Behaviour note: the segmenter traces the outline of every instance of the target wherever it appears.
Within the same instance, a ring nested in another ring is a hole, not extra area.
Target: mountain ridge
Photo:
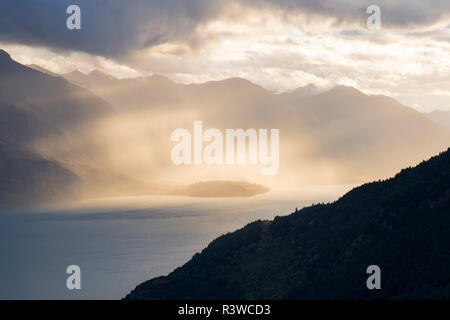
[[[0,168],[2,175],[0,179],[0,204],[10,205],[35,204],[76,200],[86,196],[86,192],[79,191],[86,188],[102,193],[119,181],[128,183],[129,188],[138,183],[117,173],[113,173],[104,168],[105,164],[98,160],[94,159],[87,148],[80,150],[78,144],[91,142],[92,138],[84,133],[82,126],[90,122],[97,121],[115,113],[115,108],[100,98],[79,86],[74,85],[62,77],[56,77],[23,65],[13,60],[6,51],[0,51],[0,129],[1,137]],[[56,156],[48,151],[48,147],[56,146],[57,139],[65,140]],[[102,186],[98,186],[99,181],[105,181]],[[73,156],[77,157],[74,162]]]
[[[149,280],[139,285],[127,295],[125,299],[359,299],[448,299],[450,295],[450,242],[448,238],[448,226],[450,222],[450,149],[412,168],[404,169],[391,179],[365,184],[352,190],[335,202],[327,204],[318,204],[270,221],[255,221],[241,229],[217,238],[200,253],[195,254],[191,260],[168,275]],[[381,290],[368,290],[366,286],[366,268],[374,263],[381,268]]]
[[[447,129],[450,130],[450,110],[436,110],[425,114],[426,117]]]
[[[167,140],[175,128],[191,128],[194,121],[201,119],[206,127],[222,129],[231,128],[275,128],[280,130],[280,170],[276,176],[263,179],[249,168],[245,173],[234,167],[191,167],[186,181],[176,181],[180,185],[222,179],[237,181],[243,178],[272,187],[276,186],[293,187],[315,184],[357,183],[389,176],[399,169],[417,162],[448,147],[450,143],[450,133],[421,114],[390,99],[368,96],[353,88],[341,86],[328,91],[288,101],[244,79],[236,78],[191,85],[178,84],[167,78],[156,75],[134,79],[120,79],[95,71],[89,74],[75,73],[82,76],[78,81],[49,75],[24,66],[12,60],[8,53],[3,52],[0,61],[0,108],[3,136],[31,148],[36,152],[98,185],[96,190],[111,189],[118,180],[124,182],[117,192],[130,194],[156,191],[162,187],[153,181],[175,181],[185,174],[180,167],[174,167],[170,160],[170,144]]]

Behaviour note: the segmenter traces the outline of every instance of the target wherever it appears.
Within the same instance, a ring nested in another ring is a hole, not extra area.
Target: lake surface
[[[121,299],[138,284],[153,277],[166,275],[189,260],[195,253],[201,251],[210,242],[222,234],[241,228],[251,221],[285,215],[313,203],[334,201],[354,186],[347,185],[302,188],[288,191],[271,192],[249,198],[197,198],[174,196],[126,197],[46,207],[0,209],[0,299]],[[66,268],[70,265],[78,265],[81,269],[81,290],[67,290],[66,285]]]

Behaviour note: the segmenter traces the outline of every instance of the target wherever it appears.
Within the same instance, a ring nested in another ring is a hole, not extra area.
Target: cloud
[[[365,25],[367,15],[365,10],[371,5],[375,5],[380,6],[383,24],[390,27],[401,27],[420,26],[424,27],[438,23],[442,19],[448,18],[450,13],[450,2],[447,0],[431,0],[427,1],[419,0],[398,0],[394,1],[388,0],[362,0],[358,1],[350,0],[339,0],[335,1],[329,0],[249,0],[243,1],[258,6],[269,6],[280,9],[287,12],[299,12],[333,18],[337,24],[355,22],[360,25]]]
[[[61,54],[57,52],[56,53],[46,48],[40,48],[17,44],[0,43],[0,48],[5,50],[17,61],[22,64],[27,65],[35,64],[57,74],[62,74],[77,70],[85,73],[89,73],[94,70],[98,70],[104,73],[113,75],[119,78],[124,78],[137,77],[145,75],[136,70],[114,60],[103,57],[104,56],[93,55],[81,52],[73,52]]]
[[[441,93],[449,91],[450,57],[450,1],[446,0],[376,0],[197,0],[21,0],[0,0],[0,46],[9,51],[13,57],[24,63],[36,63],[55,72],[67,72],[75,68],[87,72],[96,69],[121,77],[126,77],[156,73],[167,75],[173,80],[185,83],[224,79],[230,77],[242,77],[277,92],[290,90],[312,83],[321,86],[328,86],[338,83],[355,86],[366,93],[381,93],[394,96],[410,97],[410,102],[422,95],[441,95],[443,99],[435,100],[429,99],[415,103],[442,108],[450,107],[450,97]],[[70,31],[66,29],[66,7],[71,4],[79,4],[82,10],[82,31]],[[366,9],[371,3],[381,7],[381,30],[373,31],[366,28]]]
[[[82,51],[94,54],[113,57],[123,55],[127,52],[178,39],[189,39],[198,23],[207,21],[215,16],[224,5],[226,1],[180,0],[136,0],[130,1],[112,0],[24,0],[19,3],[15,0],[1,0],[0,5],[0,41],[8,42],[23,43],[30,45],[50,47],[54,49]],[[80,5],[82,20],[82,30],[73,31],[66,28],[66,8],[72,4]]]
[[[114,0],[22,0],[19,5],[17,0],[1,0],[0,5],[0,41],[47,47],[58,50],[75,50],[108,57],[120,57],[135,51],[170,42],[180,41],[193,46],[200,45],[214,37],[206,37],[198,32],[202,25],[229,13],[231,9],[238,7],[242,10],[232,13],[239,18],[239,12],[245,13],[245,9],[252,8],[258,10],[273,10],[281,12],[287,16],[300,14],[306,16],[302,21],[313,20],[320,23],[322,19],[327,19],[335,25],[346,24],[365,25],[366,11],[367,5],[376,4],[382,8],[382,22],[386,27],[399,28],[409,28],[414,25],[423,28],[440,23],[449,17],[450,5],[449,0],[438,0],[424,1],[418,0],[378,1],[366,0],[362,1],[336,0],[207,0],[134,0],[130,1]],[[82,12],[82,31],[71,31],[66,28],[66,8],[72,4],[80,5]]]

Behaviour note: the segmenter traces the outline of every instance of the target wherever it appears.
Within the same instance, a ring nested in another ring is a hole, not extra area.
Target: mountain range
[[[87,75],[76,71],[62,76],[67,79],[95,93],[120,109],[135,110],[145,110],[157,115],[157,110],[176,110],[184,114],[181,120],[171,114],[171,123],[180,127],[192,126],[193,121],[200,118],[212,127],[223,128],[235,127],[250,128],[280,128],[282,150],[280,155],[283,181],[289,181],[293,173],[303,184],[357,182],[390,176],[405,166],[415,164],[428,157],[447,148],[450,140],[448,132],[416,111],[386,96],[370,96],[350,87],[340,86],[324,91],[312,86],[307,86],[285,94],[276,95],[244,79],[234,78],[200,84],[182,85],[160,76],[153,76],[136,79],[118,79],[95,71]]]
[[[77,71],[66,74],[58,75],[35,65],[25,66],[13,61],[7,52],[0,51],[0,111],[2,154],[0,161],[4,173],[0,182],[0,203],[21,203],[122,195],[169,193],[179,190],[180,185],[194,184],[200,181],[247,180],[270,187],[320,184],[357,183],[391,176],[403,167],[415,164],[447,148],[450,144],[450,132],[428,118],[388,97],[367,95],[351,87],[338,86],[328,90],[320,90],[314,87],[300,88],[289,94],[275,94],[244,79],[234,78],[197,84],[179,84],[159,75],[122,80],[95,70],[88,75]],[[280,172],[274,177],[260,177],[259,168],[249,166],[174,166],[170,159],[170,134],[177,128],[191,129],[194,120],[201,120],[209,128],[276,128],[280,129]],[[20,158],[25,162],[26,170],[10,165]],[[46,163],[47,167],[43,170],[35,161]]]
[[[60,77],[52,76],[24,66],[16,62],[4,51],[0,52],[0,204],[31,204],[80,199],[86,196],[87,190],[105,195],[109,193],[108,184],[128,182],[132,185],[133,181],[107,169],[106,164],[93,156],[85,147],[92,138],[81,129],[87,123],[98,121],[115,113],[115,108],[106,102],[82,88],[72,84]],[[59,149],[60,155],[48,153],[57,137],[64,142]],[[51,146],[40,145],[39,141],[45,141]]]
[[[152,279],[139,285],[127,295],[126,299],[342,299],[450,299],[450,244],[448,227],[450,223],[450,149],[413,168],[404,169],[391,179],[365,184],[350,191],[334,203],[314,205],[270,221],[256,221],[237,231],[221,236],[210,243],[201,253],[195,254],[191,260],[168,275]],[[380,267],[380,289],[369,290],[366,284],[368,267],[374,265]]]
[[[44,156],[30,146],[35,140],[56,134],[62,135],[65,128],[92,117],[99,117],[113,109],[98,98],[85,94],[85,90],[74,86],[59,78],[51,77],[21,65],[12,60],[6,52],[0,50],[0,170],[1,174],[0,183],[0,203],[5,204],[13,203],[26,204],[30,203],[66,200],[73,196],[73,188],[81,183],[79,177],[61,164]]]

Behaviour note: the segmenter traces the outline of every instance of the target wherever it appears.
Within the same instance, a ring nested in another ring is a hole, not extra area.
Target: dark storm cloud
[[[109,56],[117,56],[134,50],[177,39],[186,40],[192,35],[194,29],[199,22],[207,21],[219,12],[225,1],[197,0],[128,0],[0,0],[0,41],[12,42],[51,47],[55,49],[74,50]],[[82,16],[82,30],[71,31],[66,28],[66,8],[72,4],[80,5]]]
[[[199,24],[218,17],[228,6],[231,2],[238,2],[247,6],[279,9],[285,12],[300,12],[317,16],[335,18],[336,24],[354,22],[364,26],[367,6],[373,4],[380,5],[382,12],[382,22],[384,27],[394,27],[425,26],[448,17],[450,10],[450,0],[431,0],[427,1],[417,0],[380,1],[368,0],[359,1],[339,0],[186,0],[19,0],[0,0],[0,41],[23,43],[29,45],[50,47],[54,49],[83,51],[106,56],[115,57],[158,44],[175,40],[189,43],[195,40],[195,29]],[[82,31],[70,31],[66,29],[66,8],[72,4],[78,4],[82,10]]]
[[[365,24],[366,10],[371,5],[375,5],[379,6],[381,10],[382,20],[385,25],[395,27],[404,27],[414,25],[427,25],[432,24],[441,19],[446,17],[448,19],[450,12],[450,0],[349,0],[241,0],[245,2],[258,6],[269,6],[291,12],[295,11],[314,14],[322,16],[331,17],[335,18],[337,22],[355,22]]]

